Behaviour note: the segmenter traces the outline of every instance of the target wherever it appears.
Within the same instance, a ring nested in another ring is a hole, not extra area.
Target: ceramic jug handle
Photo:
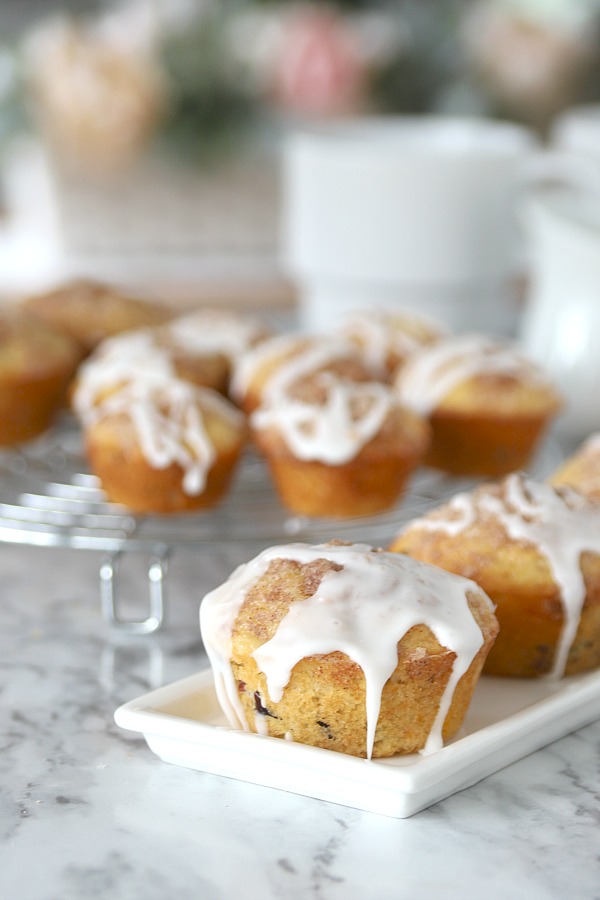
[[[596,161],[583,155],[570,152],[550,150],[542,150],[533,154],[525,164],[521,173],[521,188],[526,193],[532,188],[548,186],[553,188],[562,186],[578,190],[591,191],[600,195],[600,167]]]

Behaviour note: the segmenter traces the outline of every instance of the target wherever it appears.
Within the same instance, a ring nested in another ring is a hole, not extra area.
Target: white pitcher
[[[524,219],[529,241],[530,259],[530,282],[526,308],[521,327],[521,339],[529,355],[543,366],[555,380],[565,399],[565,408],[557,427],[565,439],[575,444],[600,427],[600,191],[564,186],[534,190],[525,202]]]

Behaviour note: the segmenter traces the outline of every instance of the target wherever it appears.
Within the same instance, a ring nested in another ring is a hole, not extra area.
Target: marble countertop
[[[156,636],[132,638],[114,631],[101,618],[98,593],[99,554],[88,551],[23,547],[0,544],[0,748],[0,897],[24,900],[49,900],[201,898],[355,900],[430,897],[528,899],[600,898],[600,720],[408,819],[398,820],[169,765],[157,759],[140,736],[120,730],[113,722],[113,712],[121,703],[206,667],[197,625],[200,596],[225,578],[247,555],[185,553],[173,559],[169,576],[169,613],[165,628]],[[147,584],[138,559],[131,557],[122,568],[122,593],[133,600],[144,595]]]

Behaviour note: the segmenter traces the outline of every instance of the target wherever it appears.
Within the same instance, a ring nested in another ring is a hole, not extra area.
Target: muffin
[[[367,758],[437,750],[458,731],[463,721],[486,655],[498,630],[491,602],[475,583],[401,556],[358,544],[333,543],[315,546],[298,544],[270,548],[234,572],[227,582],[203,598],[200,611],[201,634],[214,672],[217,695],[232,727]]]
[[[166,514],[193,511],[212,507],[220,501],[227,490],[244,444],[245,424],[243,417],[235,407],[211,389],[197,387],[176,378],[153,377],[150,373],[147,378],[134,378],[104,395],[83,417],[85,449],[92,470],[98,477],[109,501],[124,505],[137,514]]]
[[[527,678],[550,675],[556,678],[592,670],[600,666],[600,508],[573,491],[544,484],[513,474],[499,482],[481,486],[472,492],[459,494],[448,503],[411,523],[397,537],[389,548],[475,580],[495,603],[500,632],[487,660],[485,671],[493,675]]]
[[[425,461],[428,465],[456,475],[487,476],[496,477],[527,467],[544,432],[561,407],[561,400],[556,390],[535,365],[523,357],[516,347],[507,342],[478,334],[448,338],[414,353],[399,372],[395,384],[400,400],[430,420],[433,438]]]
[[[150,374],[156,379],[178,378],[200,387],[206,387],[221,391],[226,383],[227,373],[227,361],[223,355],[188,351],[177,346],[163,328],[149,328],[131,331],[104,340],[79,368],[72,392],[72,405],[76,413],[81,416],[108,392],[132,379],[143,378]]]
[[[390,387],[376,382],[353,382],[326,370],[298,381],[253,413],[250,420],[254,442],[266,459],[282,502],[292,512],[309,516],[346,517],[371,515],[389,508],[397,502],[408,479],[424,456],[429,438],[429,427],[420,417],[400,404]]]
[[[226,391],[236,361],[245,353],[273,336],[271,329],[257,317],[232,310],[211,308],[201,308],[175,318],[164,327],[169,344],[182,355],[186,354],[190,357],[218,357],[224,360],[225,375],[223,387]]]
[[[549,479],[554,486],[563,486],[570,487],[593,501],[600,502],[600,432],[592,435],[577,449],[575,453],[566,459]]]
[[[435,343],[441,339],[445,333],[441,325],[432,319],[409,312],[392,312],[375,309],[351,312],[340,322],[339,333],[356,347],[359,352],[365,359],[370,369],[383,381],[390,382],[411,354],[420,348]]]
[[[0,309],[0,445],[5,446],[29,440],[39,435],[49,428],[65,402],[67,387],[80,360],[81,356],[78,346],[68,337],[35,317],[18,308],[5,306]]]
[[[116,289],[106,284],[89,279],[79,279],[60,286],[46,293],[26,298],[21,302],[26,309],[77,341],[85,354],[89,353],[105,338],[134,329],[158,325],[167,321],[174,313],[164,305],[126,296]]]
[[[372,380],[374,376],[360,357],[356,349],[344,340],[320,336],[296,335],[281,335],[262,342],[257,347],[242,355],[234,369],[230,391],[232,399],[249,415],[261,405],[268,402],[275,396],[280,395],[296,382],[309,376],[328,371],[355,381]]]
[[[230,367],[227,356],[223,351],[215,347],[201,347],[197,341],[195,346],[193,340],[182,340],[183,328],[172,329],[169,323],[165,326],[149,330],[149,336],[156,351],[164,353],[169,358],[174,374],[181,378],[199,386],[209,387],[223,394],[227,393]]]

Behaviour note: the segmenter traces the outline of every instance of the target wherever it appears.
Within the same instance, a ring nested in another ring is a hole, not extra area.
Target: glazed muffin
[[[585,672],[600,666],[600,509],[575,492],[541,483],[513,474],[499,482],[482,486],[471,493],[459,494],[447,504],[408,525],[392,544],[391,549],[475,580],[496,604],[500,633],[486,663],[486,671],[494,675],[530,678],[546,675],[557,677]]]
[[[273,336],[272,330],[258,317],[227,309],[201,308],[175,318],[165,326],[164,331],[170,344],[182,355],[186,354],[190,357],[219,357],[225,361],[225,386],[226,390],[236,361],[253,348]]]
[[[382,380],[388,382],[392,381],[399,370],[412,353],[424,346],[434,344],[442,338],[445,333],[441,325],[432,319],[409,312],[392,312],[374,309],[350,312],[341,322],[339,328],[340,334],[357,348],[371,370]]]
[[[181,348],[163,328],[149,328],[127,332],[103,341],[79,368],[72,392],[72,406],[77,415],[83,415],[106,394],[133,379],[144,378],[150,374],[156,379],[178,378],[200,387],[207,387],[221,392],[226,384],[228,365],[225,357],[218,353],[202,353]]]
[[[297,381],[324,372],[331,372],[353,381],[363,381],[372,380],[374,376],[354,347],[346,341],[322,336],[294,335],[281,335],[262,342],[252,350],[242,355],[234,369],[231,386],[231,397],[248,415],[271,399],[284,393]]]
[[[179,377],[199,385],[211,387],[224,394],[228,393],[230,377],[234,363],[242,354],[270,336],[270,332],[258,319],[228,310],[219,310],[206,308],[178,317],[152,332],[154,343],[168,352],[172,358],[174,369]]]
[[[212,507],[222,499],[228,488],[243,447],[245,436],[245,422],[239,410],[211,389],[197,387],[175,378],[149,376],[133,379],[105,394],[83,417],[85,448],[92,472],[97,475],[109,500],[124,505],[137,514],[166,514],[193,511]]]
[[[457,732],[463,722],[485,658],[498,630],[491,602],[475,583],[401,556],[358,544],[334,543],[316,546],[297,544],[271,548],[234,572],[230,579],[203,599],[199,613],[202,637],[213,668],[217,695],[232,727],[362,757],[380,757],[437,750]]]
[[[563,486],[570,487],[593,501],[600,502],[600,433],[592,435],[579,447],[575,453],[563,462],[549,480],[555,486]]]
[[[25,308],[78,342],[84,353],[89,353],[105,338],[130,330],[162,324],[174,315],[165,305],[127,296],[110,285],[88,279],[79,279],[60,286],[48,292],[27,298],[22,301]]]
[[[433,439],[425,463],[453,474],[495,477],[526,468],[548,426],[561,407],[561,400],[555,388],[535,365],[521,355],[517,347],[507,342],[479,335],[468,335],[448,338],[414,353],[397,375],[395,386],[401,401],[430,420]]]
[[[51,426],[57,413],[65,403],[67,387],[81,358],[79,348],[70,338],[17,307],[0,307],[0,445],[6,446],[29,440],[41,434]]]
[[[183,340],[183,328],[172,329],[170,323],[166,325],[149,331],[148,335],[156,351],[164,354],[169,359],[174,375],[199,386],[209,387],[223,394],[227,393],[230,367],[227,355],[217,347],[201,346],[190,339]]]
[[[253,413],[250,420],[254,442],[266,459],[282,502],[292,512],[310,516],[346,517],[371,515],[389,508],[397,502],[407,481],[424,456],[428,444],[429,428],[421,418],[400,404],[390,387],[376,382],[354,382],[327,371],[301,379]]]

